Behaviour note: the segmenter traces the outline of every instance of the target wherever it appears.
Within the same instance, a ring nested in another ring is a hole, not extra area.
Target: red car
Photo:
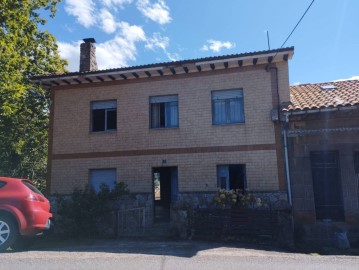
[[[50,228],[50,219],[52,215],[50,212],[50,203],[38,189],[34,186],[30,180],[26,179],[19,179],[4,177],[0,177],[0,251],[4,251],[22,237],[30,237],[40,234],[45,230]]]

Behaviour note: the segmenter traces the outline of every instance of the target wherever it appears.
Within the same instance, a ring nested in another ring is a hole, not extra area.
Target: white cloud
[[[172,18],[171,19],[169,8],[166,4],[164,0],[159,0],[155,3],[151,4],[149,0],[138,0],[137,3],[137,7],[140,12],[146,17],[162,25],[171,22]]]
[[[147,44],[146,42],[145,48],[152,50],[154,50],[157,48],[159,48],[163,50],[166,50],[169,44],[169,40],[170,41],[168,37],[162,37],[160,33],[154,33],[152,37],[147,39]]]
[[[111,13],[106,9],[101,9],[99,16],[100,21],[100,25],[103,31],[109,34],[110,34],[116,31],[116,23],[115,19]]]
[[[165,51],[166,56],[167,56],[170,61],[179,61],[181,59],[179,54],[177,53],[172,53]]]
[[[71,71],[78,71],[79,69],[79,61],[80,47],[81,41],[79,41],[71,43],[67,43],[58,41],[57,43],[59,48],[59,53],[61,57],[67,59],[69,64],[67,68]]]
[[[136,47],[134,43],[127,40],[120,36],[117,36],[113,39],[108,41],[97,46],[97,61],[99,69],[117,68],[121,67],[128,66],[128,61],[136,59],[137,52]]]
[[[121,30],[121,35],[127,40],[133,42],[141,41],[145,41],[146,40],[145,33],[142,28],[142,27],[135,25],[130,25],[129,23],[125,22],[121,22],[118,24]]]
[[[120,31],[114,38],[103,43],[96,43],[96,57],[99,70],[100,69],[117,68],[125,66],[128,66],[128,61],[132,60],[136,60],[137,53],[136,42],[143,42],[146,40],[144,31],[140,26],[134,25],[130,25],[126,22],[120,22],[118,25]],[[69,63],[68,69],[71,71],[79,71],[79,54],[81,41],[70,43],[58,42],[59,49],[61,57],[67,59]]]
[[[208,51],[210,50],[214,52],[218,52],[222,50],[223,48],[228,49],[234,48],[235,47],[235,43],[232,43],[228,41],[223,42],[223,41],[214,40],[210,39],[212,40],[207,40],[207,44],[203,45],[204,46],[200,49],[204,51]]]
[[[344,79],[341,79],[335,80],[335,82],[338,81],[353,80],[359,80],[359,76],[352,76],[352,77]]]
[[[96,18],[94,15],[95,3],[91,0],[66,0],[65,3],[65,10],[68,14],[76,17],[79,23],[87,28],[95,24],[96,20]]]
[[[154,33],[151,38],[147,38],[145,48],[155,51],[158,48],[162,50],[170,61],[178,61],[180,58],[179,54],[175,53],[172,53],[168,52],[167,48],[168,48],[170,40],[169,37],[160,36],[162,35],[159,33]]]
[[[125,4],[130,4],[134,1],[132,0],[100,0],[100,2],[102,2],[105,6],[113,8],[117,6],[118,7],[123,8]]]

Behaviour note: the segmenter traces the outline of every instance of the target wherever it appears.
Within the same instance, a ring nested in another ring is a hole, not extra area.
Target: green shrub
[[[114,228],[113,219],[111,216],[111,212],[113,212],[113,203],[120,198],[120,197],[129,193],[127,186],[123,183],[117,183],[114,189],[110,190],[107,185],[102,185],[99,192],[97,193],[91,188],[87,186],[84,190],[75,189],[69,197],[57,196],[57,201],[56,230],[61,234],[68,237],[91,237],[93,238],[103,236],[105,235],[106,228]]]

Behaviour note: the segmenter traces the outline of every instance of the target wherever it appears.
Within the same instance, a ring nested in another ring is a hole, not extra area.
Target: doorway
[[[178,191],[178,171],[177,167],[158,167],[153,169],[153,183],[154,205],[154,222],[158,223],[161,222],[170,222],[170,210],[171,204],[177,201]]]
[[[324,151],[320,152],[311,152],[311,163],[313,186],[316,217],[319,220],[327,220],[340,221],[344,220],[344,213],[343,204],[341,183],[340,179],[339,158],[338,152],[334,151]]]

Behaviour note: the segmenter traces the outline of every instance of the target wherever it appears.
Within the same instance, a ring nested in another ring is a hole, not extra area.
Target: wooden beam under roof
[[[211,63],[213,64],[210,64],[211,69],[214,70],[215,70],[215,64]]]
[[[59,83],[53,80],[52,79],[51,83],[58,86],[61,85]]]
[[[102,82],[105,80],[100,76],[96,76],[96,78]]]
[[[91,78],[85,77],[84,79],[89,82],[92,83],[94,81],[90,79]]]
[[[121,77],[126,80],[127,78],[124,74],[120,74],[120,78]]]
[[[225,62],[223,63],[226,70],[228,67],[228,62]]]
[[[149,71],[145,71],[145,74],[149,77],[151,77],[151,73]]]
[[[76,79],[72,79],[79,84],[82,84],[82,80],[81,82],[80,80],[75,78]]]
[[[116,80],[116,78],[114,76],[110,75],[107,76],[112,80]]]
[[[243,60],[238,60],[238,64],[240,68],[241,67],[243,66]]]
[[[163,71],[161,70],[157,70],[158,73],[162,76],[163,76]]]
[[[289,61],[288,60],[289,55],[288,54],[284,54],[283,56],[283,60],[285,61]]]
[[[258,61],[258,58],[253,58],[253,65],[256,65]]]
[[[62,81],[68,85],[72,84],[68,81],[69,80],[64,79]]]
[[[270,63],[273,61],[273,56],[270,56],[270,58],[269,56],[267,60],[269,64]]]
[[[183,70],[184,70],[186,74],[187,72],[188,74],[189,70],[187,66],[183,66]]]
[[[198,70],[200,73],[202,69],[200,65],[196,65],[197,70]]]
[[[132,75],[136,78],[137,78],[138,80],[139,76],[136,72],[132,72]]]
[[[174,68],[172,67],[171,66],[170,70],[173,75],[176,75],[176,72]]]

